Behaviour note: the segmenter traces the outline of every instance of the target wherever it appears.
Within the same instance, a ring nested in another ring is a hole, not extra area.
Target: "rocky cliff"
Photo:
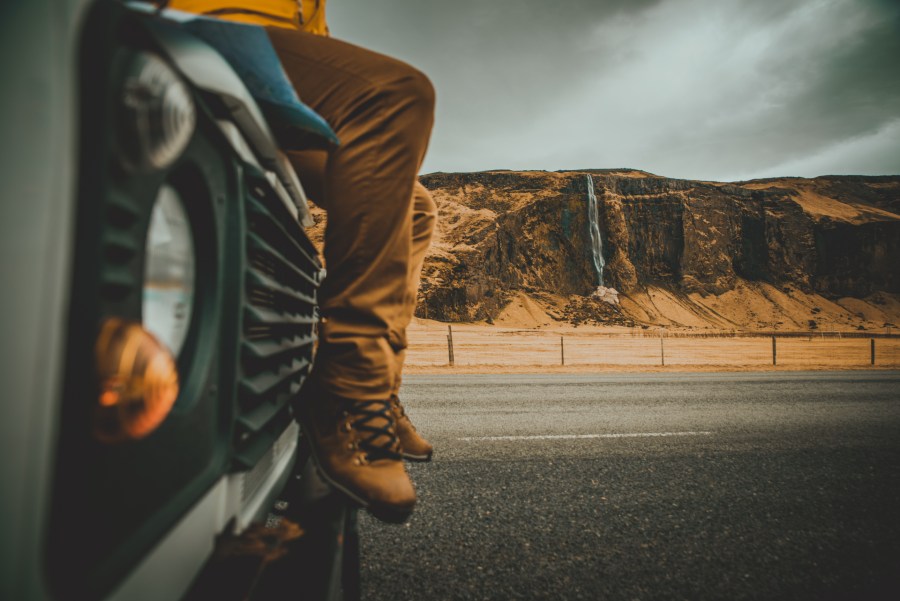
[[[871,177],[831,176],[812,179],[784,178],[726,184],[672,179],[632,170],[590,170],[574,172],[522,172],[438,173],[422,176],[422,183],[431,190],[440,210],[439,232],[426,262],[418,316],[447,321],[500,320],[513,304],[530,303],[530,309],[556,320],[621,324],[709,327],[818,327],[824,324],[870,328],[897,321],[900,299],[900,176]],[[591,295],[600,283],[593,263],[587,177],[593,181],[605,269],[603,284],[620,291],[621,305],[604,302]]]

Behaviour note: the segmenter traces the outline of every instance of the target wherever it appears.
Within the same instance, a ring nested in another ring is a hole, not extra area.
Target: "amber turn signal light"
[[[97,440],[110,443],[141,439],[154,431],[170,412],[178,395],[179,385],[176,364],[169,351],[138,323],[116,318],[109,318],[102,323],[95,347],[95,356],[99,386],[99,394],[94,411],[93,432]]]

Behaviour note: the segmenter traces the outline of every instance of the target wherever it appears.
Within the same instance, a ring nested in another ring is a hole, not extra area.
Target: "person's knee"
[[[436,217],[438,210],[437,205],[430,192],[420,181],[416,180],[414,184],[413,193],[413,203],[415,212],[427,215],[432,218]]]
[[[422,72],[414,68],[409,68],[411,70],[408,87],[408,92],[418,106],[429,115],[433,116],[436,100],[436,94],[435,89],[430,79]]]
[[[425,74],[411,66],[401,63],[401,66],[391,82],[383,90],[383,99],[390,107],[403,113],[412,116],[412,120],[418,128],[426,121],[429,125],[433,121],[434,115],[436,94],[433,84]],[[390,109],[387,113],[391,113]]]
[[[414,206],[413,210],[414,214],[414,233],[422,232],[430,234],[434,229],[438,213],[438,208],[430,193],[420,182],[416,181],[414,189]]]

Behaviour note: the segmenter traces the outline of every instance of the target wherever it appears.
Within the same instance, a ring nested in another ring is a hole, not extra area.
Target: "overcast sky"
[[[862,174],[900,174],[900,0],[330,0],[328,7],[332,35],[408,61],[430,75],[438,94],[437,120],[424,172],[516,169],[639,168],[665,176],[726,181],[779,175]]]

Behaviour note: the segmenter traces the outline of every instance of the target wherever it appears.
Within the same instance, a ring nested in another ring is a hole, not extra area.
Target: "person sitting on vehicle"
[[[265,26],[274,47],[300,99],[326,119],[340,139],[340,145],[328,151],[295,152],[288,154],[311,198],[327,212],[324,252],[327,274],[319,292],[321,316],[317,359],[295,409],[312,448],[312,455],[325,479],[380,519],[403,522],[414,509],[416,494],[401,459],[430,461],[433,447],[416,432],[397,397],[407,341],[406,330],[413,316],[423,259],[432,237],[437,211],[429,193],[417,180],[433,125],[435,94],[427,76],[405,63],[330,37],[325,18],[325,0],[171,0],[171,8]]]

